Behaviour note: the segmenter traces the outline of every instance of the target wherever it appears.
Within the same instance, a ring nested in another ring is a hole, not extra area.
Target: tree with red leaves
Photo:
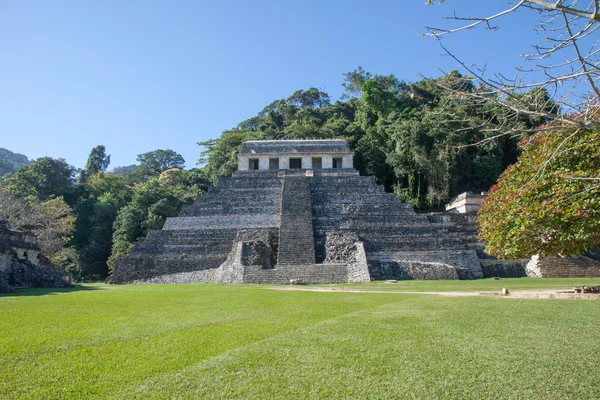
[[[581,254],[591,249],[600,248],[600,128],[595,127],[587,129],[581,128],[566,129],[562,126],[550,126],[531,136],[524,138],[520,144],[522,151],[517,162],[505,170],[489,193],[488,199],[479,212],[480,237],[486,244],[486,253],[502,258],[524,258],[536,254],[547,256]],[[600,117],[600,110],[596,107],[596,118]],[[570,118],[579,118],[577,114]]]

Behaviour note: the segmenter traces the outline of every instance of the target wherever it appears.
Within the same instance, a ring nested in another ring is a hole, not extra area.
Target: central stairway
[[[312,211],[310,185],[307,176],[295,175],[297,176],[287,176],[284,178],[282,195],[281,200],[281,213],[280,232],[278,256],[278,265],[311,265],[315,263],[315,251],[312,219],[313,221]]]

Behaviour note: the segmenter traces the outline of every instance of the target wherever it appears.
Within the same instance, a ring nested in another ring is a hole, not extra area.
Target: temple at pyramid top
[[[238,171],[257,170],[319,169],[353,169],[353,155],[346,140],[316,140],[271,140],[249,141],[243,143],[242,149],[238,156]]]

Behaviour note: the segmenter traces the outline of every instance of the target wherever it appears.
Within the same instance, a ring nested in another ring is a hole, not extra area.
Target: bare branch
[[[433,37],[439,37],[443,35],[454,33],[460,31],[474,28],[482,23],[486,23],[490,29],[494,29],[489,23],[493,20],[510,13],[518,9],[522,5],[527,1],[522,0],[513,7],[491,16],[482,18],[476,18],[470,17],[462,18],[454,16],[452,17],[447,17],[447,19],[461,20],[465,20],[470,21],[474,20],[475,22],[455,29],[445,30],[437,28],[425,27],[432,33],[428,34]]]
[[[598,0],[594,1],[595,5],[595,9],[594,12],[587,12],[583,10],[565,6],[562,5],[562,1],[558,1],[553,3],[547,1],[539,0],[530,0],[526,2],[540,6],[545,9],[559,11],[563,13],[568,14],[574,15],[578,17],[584,18],[598,22],[600,22],[600,16],[598,13]]]

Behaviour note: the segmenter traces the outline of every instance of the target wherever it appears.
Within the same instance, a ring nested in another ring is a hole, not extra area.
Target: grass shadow
[[[63,288],[36,288],[18,289],[14,292],[10,293],[0,293],[0,298],[4,297],[19,296],[37,296],[52,295],[64,293],[69,293],[82,291],[99,290],[107,290],[103,288],[95,286],[90,286],[74,285],[74,286]]]

